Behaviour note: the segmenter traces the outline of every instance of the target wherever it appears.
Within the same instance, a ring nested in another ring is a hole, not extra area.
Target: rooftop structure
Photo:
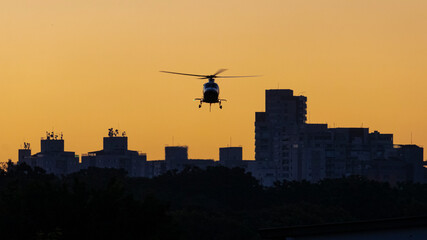
[[[64,150],[64,145],[63,134],[58,135],[53,132],[46,132],[46,137],[41,139],[41,151],[31,156],[31,151],[29,143],[24,143],[24,148],[19,150],[18,163],[25,163],[32,167],[39,167],[44,169],[48,173],[52,173],[56,175],[65,175],[79,170],[79,156],[74,153],[76,152],[69,152]]]
[[[231,168],[236,167],[246,167],[245,162],[243,162],[242,152],[242,147],[224,147],[219,149],[219,163],[224,166],[227,167]]]
[[[135,177],[139,177],[146,176],[145,170],[146,154],[135,151],[128,150],[128,139],[124,131],[120,136],[118,130],[113,130],[111,127],[108,131],[108,137],[103,137],[103,149],[98,151],[89,152],[89,153],[82,156],[82,168],[94,167],[105,168],[112,168],[123,169],[127,171],[130,176]]]

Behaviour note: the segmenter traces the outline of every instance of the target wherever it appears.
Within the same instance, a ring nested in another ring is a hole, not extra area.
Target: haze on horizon
[[[256,111],[264,111],[264,89],[285,88],[308,97],[308,117],[310,123],[328,123],[330,127],[367,127],[371,130],[394,134],[395,143],[406,144],[412,143],[427,147],[427,96],[425,92],[427,85],[427,0],[389,0],[367,1],[354,0],[298,1],[279,0],[263,1],[224,0],[214,1],[147,1],[125,0],[68,1],[62,0],[28,1],[0,1],[0,97],[2,134],[0,140],[0,161],[17,160],[17,151],[24,141],[30,142],[34,153],[40,150],[40,138],[48,131],[64,132],[66,150],[82,154],[102,148],[102,137],[106,136],[108,128],[113,127],[127,132],[130,149],[146,152],[149,160],[163,159],[165,144],[189,145],[189,158],[218,158],[218,148],[228,145],[231,137],[233,146],[242,145],[245,159],[254,159],[254,121]],[[220,68],[228,68],[227,75],[263,75],[259,78],[235,79],[218,79],[222,98],[227,98],[221,111],[216,104],[210,113],[206,105],[201,110],[193,99],[201,96],[203,80],[189,77],[161,74],[159,70],[207,74],[213,73]]]

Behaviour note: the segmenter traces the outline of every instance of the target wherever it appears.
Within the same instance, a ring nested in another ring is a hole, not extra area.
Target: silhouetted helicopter
[[[211,75],[205,75],[191,74],[174,72],[166,71],[161,71],[159,72],[174,74],[190,76],[199,77],[199,79],[208,79],[208,82],[204,83],[203,88],[203,97],[201,98],[195,98],[194,100],[200,101],[199,108],[201,108],[203,102],[208,103],[210,104],[210,108],[211,108],[211,104],[215,103],[219,103],[219,108],[222,109],[221,101],[226,101],[226,99],[220,99],[219,96],[219,88],[218,84],[215,83],[215,79],[218,78],[232,78],[253,77],[258,77],[256,76],[216,76],[219,74],[227,70],[228,69],[219,69],[217,72]]]

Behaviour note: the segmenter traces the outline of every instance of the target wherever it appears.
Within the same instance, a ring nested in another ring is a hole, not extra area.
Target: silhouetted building
[[[191,166],[196,167],[202,169],[206,169],[207,167],[211,167],[216,166],[216,162],[212,159],[189,159],[187,163],[183,166]]]
[[[41,152],[31,155],[31,151],[29,148],[19,149],[19,158],[18,163],[25,163],[32,167],[39,167],[43,169],[48,173],[52,173],[56,175],[65,175],[79,170],[79,156],[72,152],[64,151],[64,141],[61,134],[60,138],[52,132],[47,132],[46,138],[42,138],[41,143]]]
[[[245,168],[246,168],[246,164],[243,160],[242,155],[242,147],[225,147],[219,149],[219,163],[224,166],[230,168],[238,167]]]
[[[246,171],[248,172],[259,181],[261,185],[268,186],[273,186],[274,182],[278,181],[282,181],[284,179],[278,179],[281,175],[279,171],[281,171],[274,162],[260,161],[255,161],[257,160],[253,161],[248,161]]]
[[[279,165],[288,165],[292,164],[288,162],[288,153],[283,148],[283,143],[297,140],[299,129],[306,123],[306,97],[302,96],[293,96],[293,90],[266,90],[266,112],[256,112],[255,130],[256,140],[255,138],[256,160],[259,161],[271,161],[275,162]]]
[[[25,163],[30,166],[32,167],[36,166],[35,165],[34,161],[31,160],[31,149],[29,143],[24,143],[24,148],[18,150],[18,163]]]
[[[392,134],[381,134],[378,132],[369,133],[369,128],[328,128],[326,124],[306,124],[306,127],[301,131],[302,147],[302,168],[301,170],[302,174],[300,180],[318,181],[325,178],[338,178],[346,176],[355,175],[368,176],[373,166],[373,160],[380,160],[388,158],[392,155],[393,149],[393,138]]]
[[[212,159],[189,159],[188,156],[188,147],[186,146],[166,146],[165,149],[165,155],[166,169],[169,170],[176,170],[180,171],[182,170],[187,166],[194,166],[203,169],[207,168],[209,166],[214,166],[215,164],[214,160]]]
[[[167,172],[166,167],[166,161],[164,160],[152,160],[146,162],[146,173],[145,177],[151,178],[162,175],[163,174]]]
[[[187,167],[197,167],[201,169],[205,169],[208,167],[217,165],[213,159],[188,159],[188,146],[165,146],[165,160],[147,161],[147,177],[153,177],[161,175],[169,171],[176,171],[180,172]]]
[[[419,182],[417,183],[422,183],[426,182],[425,175],[426,171],[424,167],[423,154],[423,148],[416,145],[411,144],[409,145],[396,145],[395,148],[397,152],[397,157],[405,162],[408,166],[408,181]]]
[[[124,132],[119,137],[117,129],[116,132],[109,128],[109,136],[103,138],[103,150],[91,152],[82,156],[82,168],[94,167],[103,168],[111,168],[122,169],[126,170],[129,176],[134,177],[141,177],[147,175],[145,167],[146,161],[146,154],[135,151],[128,150],[128,139]]]
[[[260,162],[257,166],[265,172],[265,176],[260,176],[260,173],[253,174],[259,176],[261,181],[265,178],[271,179],[275,181],[284,179],[293,180],[299,179],[301,159],[298,159],[300,130],[305,125],[306,119],[306,104],[307,98],[304,96],[294,96],[292,90],[284,89],[277,89],[273,90],[266,90],[266,112],[256,112],[255,129],[255,161]]]
[[[276,181],[288,180],[292,181],[297,180],[318,181],[325,178],[338,178],[353,175],[359,175],[393,183],[399,181],[405,181],[424,182],[425,169],[423,167],[423,149],[415,145],[393,145],[393,134],[382,134],[376,131],[369,133],[369,128],[328,128],[327,124],[306,124],[306,96],[293,96],[292,90],[266,90],[266,112],[256,112],[255,119],[255,157],[256,163],[251,163],[247,169],[265,185],[271,185]]]
[[[165,149],[165,155],[166,169],[169,170],[174,170],[172,169],[180,170],[184,168],[184,167],[188,162],[188,147],[186,146],[166,146]]]
[[[390,158],[388,159],[374,159],[369,162],[369,167],[364,175],[369,179],[383,182],[387,182],[391,184],[391,185],[395,185],[399,182],[403,182],[412,181],[410,174],[410,166],[406,163],[400,159],[394,158]]]

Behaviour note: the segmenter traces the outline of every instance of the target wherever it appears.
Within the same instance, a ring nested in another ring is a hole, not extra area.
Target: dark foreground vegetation
[[[370,181],[359,177],[325,180],[316,184],[305,182],[282,182],[271,188],[264,188],[252,177],[241,169],[230,169],[219,167],[202,170],[195,168],[189,168],[179,173],[173,172],[151,179],[126,177],[126,173],[120,170],[91,168],[61,178],[47,174],[41,169],[32,169],[25,165],[10,165],[0,172],[0,228],[2,239],[260,239],[256,229],[268,227],[286,226],[422,215],[427,215],[427,185],[403,183],[391,188],[388,184]]]

